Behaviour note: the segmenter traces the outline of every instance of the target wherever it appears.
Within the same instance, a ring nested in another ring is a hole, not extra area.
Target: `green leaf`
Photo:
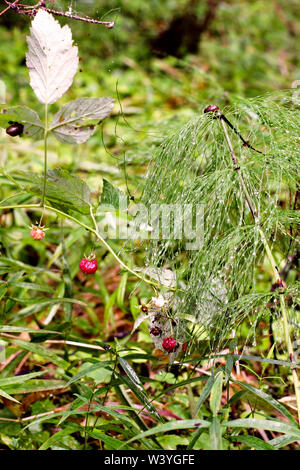
[[[20,363],[22,361],[26,354],[26,351],[20,351],[19,354],[16,355],[4,368],[0,373],[1,378],[5,378],[11,376],[16,368]]]
[[[59,380],[41,380],[38,379],[34,380],[29,380],[28,382],[21,384],[15,384],[13,387],[9,386],[5,387],[5,391],[11,394],[26,393],[30,393],[51,390],[60,389],[66,387],[66,382]]]
[[[261,429],[278,432],[286,434],[292,435],[300,439],[300,430],[298,426],[297,427],[290,424],[275,420],[254,419],[248,418],[243,419],[237,419],[232,421],[224,422],[222,424],[232,428],[248,428]]]
[[[90,190],[86,183],[80,178],[78,176],[72,175],[66,170],[61,169],[47,170],[46,199],[49,201],[56,207],[65,211],[71,210],[83,214],[89,214],[91,201],[90,194]],[[18,174],[28,186],[27,190],[39,196],[42,196],[43,184],[43,175],[31,172],[18,172]]]
[[[63,296],[67,297],[68,298],[72,298],[73,296],[73,287],[72,280],[69,263],[67,257],[67,253],[65,243],[63,228],[63,225],[62,227],[62,243],[61,241],[62,249],[63,271],[63,275],[64,291]],[[65,303],[64,308],[66,320],[67,322],[71,322],[72,318],[72,315],[73,307],[72,303]]]
[[[116,293],[116,289],[110,296],[105,305],[104,314],[104,325],[106,329],[110,320],[113,326],[114,324],[114,322],[113,307],[115,303],[117,291]]]
[[[239,384],[243,389],[248,391],[255,395],[267,403],[278,411],[284,416],[292,423],[296,425],[297,425],[297,421],[285,407],[271,396],[249,384],[248,384],[238,381],[233,380],[233,382]]]
[[[68,381],[67,386],[80,380],[82,377],[89,376],[89,374],[99,369],[100,368],[104,368],[112,364],[112,361],[101,361],[103,362],[98,362],[89,367],[86,368],[81,371],[74,376]]]
[[[126,374],[126,376],[120,376],[121,380],[126,383],[129,388],[130,388],[145,407],[145,409],[153,415],[160,421],[162,421],[162,419],[148,399],[147,394],[140,380],[132,368],[127,361],[120,357],[118,358],[119,363]]]
[[[209,395],[212,388],[214,384],[215,379],[214,375],[211,375],[207,381],[202,391],[197,404],[196,407],[195,414],[197,415],[199,412],[202,405],[206,399]]]
[[[21,403],[20,402],[12,397],[7,393],[3,390],[0,389],[0,396],[2,396],[2,397],[10,400],[17,403]]]
[[[124,272],[126,273],[123,273],[122,277],[117,289],[116,299],[117,305],[121,308],[123,307],[126,288],[128,277],[128,272]]]
[[[41,375],[45,374],[45,371],[41,371],[39,372],[31,373],[18,376],[16,376],[0,379],[0,387],[3,387],[15,384],[22,383],[28,380]]]
[[[200,427],[200,428],[195,430],[190,441],[190,442],[187,447],[187,450],[192,450],[201,436],[205,429]]]
[[[88,435],[94,438],[104,442],[107,446],[109,450],[113,449],[114,450],[119,450],[121,446],[123,450],[134,450],[133,448],[127,445],[122,443],[123,442],[115,438],[109,436],[98,430],[97,429],[92,431],[88,429],[87,432]]]
[[[28,290],[32,290],[46,292],[52,293],[55,291],[50,286],[42,285],[36,283],[24,282],[8,282],[8,285],[16,288],[20,288]]]
[[[86,304],[79,300],[73,299],[60,298],[56,299],[45,300],[41,299],[37,299],[30,304],[30,305],[21,309],[16,313],[10,316],[15,321],[19,320],[20,319],[39,312],[49,306],[50,306],[61,303],[69,303],[73,304],[76,303],[80,305],[85,306]]]
[[[199,419],[192,419],[188,420],[172,421],[165,424],[161,424],[151,429],[137,435],[126,442],[127,444],[135,440],[158,434],[180,429],[189,429],[197,427],[209,428],[211,423],[207,421]]]
[[[155,397],[156,401],[160,396],[164,396],[169,392],[172,390],[182,387],[189,384],[195,383],[200,381],[205,380],[206,377],[202,376],[200,377],[196,377],[189,379],[181,381],[179,381],[176,383],[165,389],[157,395]],[[197,411],[196,409],[195,414],[199,412],[199,410]],[[208,392],[207,397],[209,393],[210,392]]]
[[[102,210],[104,210],[103,206],[109,206],[110,209],[113,208],[117,210],[123,210],[127,208],[128,199],[127,195],[109,182],[105,179],[103,179],[103,186],[101,196],[101,206],[97,207]]]
[[[1,287],[0,285],[0,301],[6,294],[8,289],[7,289],[6,285],[2,285]]]
[[[296,437],[289,435],[282,435],[269,441],[269,444],[271,445],[276,449],[280,449],[278,448],[284,447],[300,439]]]
[[[238,355],[233,354],[232,357],[235,359],[240,360],[244,360],[255,361],[270,364],[286,366],[294,368],[300,368],[300,365],[296,365],[296,364],[292,362],[279,360],[273,359],[263,358],[259,356],[245,355],[241,354],[241,355],[236,354]]]
[[[14,326],[6,325],[0,327],[0,332],[7,333],[18,333],[27,332],[31,334],[43,334],[41,335],[48,334],[53,334],[57,335],[61,333],[59,331],[51,330],[39,329],[41,330],[31,328]]]
[[[181,435],[175,436],[177,435],[171,434],[169,435],[165,435],[159,436],[158,435],[157,440],[163,448],[163,449],[168,450],[176,450],[178,445],[179,446],[184,446],[188,445],[189,442],[187,438]]]
[[[114,103],[114,99],[105,97],[103,98],[79,98],[66,104],[65,106],[56,113],[50,126],[50,129],[58,140],[64,143],[83,143],[94,133],[95,125],[101,120],[107,117],[111,113]]]
[[[232,356],[232,355],[229,354],[227,357],[225,368],[225,382],[229,382],[228,381],[231,375],[232,367],[233,369],[234,360]]]
[[[210,399],[210,407],[214,417],[215,416],[216,416],[220,408],[221,404],[222,393],[223,381],[223,371],[219,371],[215,376],[215,380],[213,386],[211,390]]]
[[[50,273],[50,271],[46,269],[32,266],[30,265],[14,259],[2,256],[1,255],[0,264],[0,268],[6,269],[7,271],[5,272],[9,272],[9,267],[12,266],[18,271],[23,270],[28,273],[36,273],[40,274],[44,272],[46,272]]]
[[[43,346],[35,344],[25,341],[17,339],[12,339],[12,342],[17,345],[21,347],[21,348],[39,355],[40,356],[44,358],[49,360],[58,366],[65,368],[69,368],[69,363],[58,356],[52,351],[43,347]]]
[[[210,437],[212,450],[222,450],[222,429],[219,420],[215,417],[214,417],[211,424],[210,429]]]
[[[33,138],[38,140],[43,138],[44,134],[44,125],[35,111],[29,108],[21,106],[14,106],[16,107],[4,108],[2,106],[2,110],[0,114],[0,127],[6,128],[10,125],[9,122],[16,122],[20,123],[24,125],[24,135],[29,136]]]
[[[39,450],[47,450],[48,448],[58,444],[63,437],[71,434],[79,430],[82,430],[82,427],[72,423],[68,423],[67,427],[57,432],[48,439],[40,446]]]
[[[270,444],[270,443],[258,438],[254,436],[246,435],[240,435],[242,436],[237,436],[231,437],[231,439],[230,440],[235,442],[236,441],[247,444],[248,446],[253,448],[257,450],[276,450],[276,448]]]

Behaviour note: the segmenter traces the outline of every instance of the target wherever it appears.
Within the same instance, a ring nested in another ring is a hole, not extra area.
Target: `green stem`
[[[90,206],[90,212],[95,228],[95,230],[91,230],[96,236],[99,240],[115,258],[122,267],[135,276],[147,283],[154,286],[158,287],[158,284],[152,281],[148,280],[144,278],[125,264],[123,262],[114,251],[106,241],[100,234],[98,228],[97,223],[94,216],[92,206]]]
[[[2,174],[4,176],[15,185],[20,189],[23,190],[22,186],[12,177],[7,173],[6,172],[4,169],[5,168],[0,168],[0,171]]]
[[[233,163],[238,176],[243,193],[258,230],[268,258],[271,265],[274,277],[276,281],[281,281],[278,269],[273,255],[264,232],[259,222],[258,212],[249,194],[243,175],[241,171],[229,136],[226,127],[225,122],[220,115],[220,120],[228,146],[230,150]],[[296,364],[294,354],[293,345],[291,340],[288,316],[283,293],[280,296],[280,307],[282,315],[285,341],[290,361]],[[300,385],[297,370],[292,367],[292,375],[296,399],[298,415],[298,421],[300,426]]]
[[[44,204],[42,208],[40,204],[22,204],[20,205],[4,206],[0,206],[0,209],[7,210],[12,210],[18,208],[35,209],[44,211],[46,209],[55,212],[55,213],[72,221],[94,234],[97,238],[112,255],[121,266],[130,273],[144,282],[157,288],[161,287],[166,288],[161,283],[149,280],[145,278],[125,264],[118,256],[112,248],[100,234],[98,230],[97,224],[95,229],[85,224],[74,217],[59,210],[51,206]],[[176,289],[168,286],[168,290],[176,290]],[[96,222],[93,214],[94,225]]]
[[[26,194],[26,192],[25,191],[21,191],[19,192],[7,197],[1,201],[0,200],[0,205],[7,201],[8,200],[15,197],[20,195],[22,194]]]

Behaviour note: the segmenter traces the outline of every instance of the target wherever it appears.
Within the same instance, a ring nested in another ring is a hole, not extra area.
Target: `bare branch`
[[[104,21],[96,20],[92,18],[88,17],[83,17],[73,14],[71,10],[64,12],[59,11],[47,8],[45,0],[40,0],[36,5],[32,6],[21,4],[16,4],[21,0],[16,0],[12,3],[5,0],[8,7],[0,13],[0,16],[10,9],[14,9],[16,13],[21,14],[28,15],[34,17],[39,9],[45,10],[49,13],[54,15],[68,18],[93,24],[100,24],[104,26],[108,29],[112,29],[114,26],[114,21]]]

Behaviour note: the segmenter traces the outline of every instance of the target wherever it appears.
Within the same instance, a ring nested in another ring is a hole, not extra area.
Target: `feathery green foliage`
[[[246,146],[232,129],[227,128],[238,160],[238,172],[233,162],[221,124],[215,113],[202,114],[165,140],[153,157],[153,162],[148,173],[142,200],[148,205],[153,204],[203,204],[204,218],[204,236],[200,250],[185,250],[186,240],[164,240],[152,241],[149,250],[149,264],[156,266],[167,265],[173,269],[178,268],[184,283],[183,292],[178,292],[181,301],[177,304],[177,315],[194,317],[196,323],[200,323],[204,334],[210,334],[211,347],[221,346],[231,333],[248,316],[255,325],[260,317],[270,311],[267,306],[277,294],[271,291],[272,279],[266,293],[256,292],[255,271],[266,255],[258,226],[262,227],[267,239],[272,245],[279,271],[283,266],[287,257],[295,251],[297,242],[295,228],[299,221],[296,198],[299,187],[299,127],[300,109],[293,101],[292,92],[282,92],[248,100],[238,100],[229,108],[224,110],[224,114],[243,137],[256,151]],[[258,214],[258,220],[254,220],[245,199],[237,172],[242,173],[251,199]],[[292,290],[291,303],[295,303],[299,293],[297,284],[288,286]],[[276,316],[276,301],[273,311]],[[291,310],[291,319],[295,319]]]

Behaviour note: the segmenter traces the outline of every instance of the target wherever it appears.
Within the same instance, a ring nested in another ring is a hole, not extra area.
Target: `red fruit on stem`
[[[165,337],[162,343],[163,348],[169,353],[173,352],[177,349],[178,345],[176,341],[173,337]]]
[[[32,227],[32,228],[30,232],[30,236],[34,239],[38,241],[43,240],[43,239],[45,236],[45,232],[43,227]]]
[[[83,258],[80,263],[79,266],[80,270],[85,273],[88,274],[93,274],[96,272],[98,265],[97,261],[98,260],[94,259]]]

